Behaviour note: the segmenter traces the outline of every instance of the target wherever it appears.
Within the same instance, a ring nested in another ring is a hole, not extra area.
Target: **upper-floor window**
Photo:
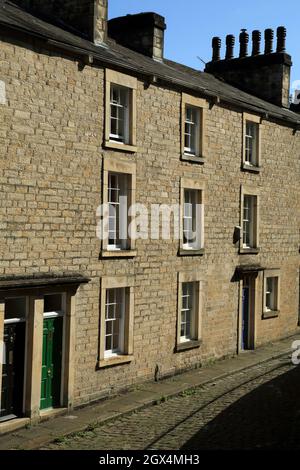
[[[105,258],[108,257],[132,257],[136,255],[135,248],[135,223],[133,211],[130,210],[135,206],[136,180],[136,165],[114,155],[114,157],[105,157],[103,164],[103,182],[102,186],[103,190],[102,197],[103,204],[100,208],[99,216],[102,218],[97,228],[98,236],[102,241],[102,247],[101,256]]]
[[[118,173],[109,172],[108,177],[108,249],[114,250],[127,250],[128,228],[128,199],[129,175]]]
[[[183,219],[183,249],[188,250],[197,250],[201,249],[202,243],[201,237],[202,231],[202,221],[201,212],[203,209],[201,203],[201,191],[196,189],[184,189],[184,196]]]
[[[261,125],[260,123],[261,119],[260,117],[244,113],[243,118],[243,132],[244,136],[243,153],[243,169],[246,170],[258,172],[260,168],[260,160]]]
[[[130,76],[112,70],[106,69],[106,82],[105,121],[105,146],[110,148],[133,152],[137,152],[136,143],[136,102],[137,78]]]
[[[208,103],[203,99],[194,97],[183,93],[182,96],[182,105],[181,109],[182,115],[182,127],[181,131],[182,135],[181,142],[181,159],[198,163],[204,163],[205,143],[205,128],[206,112],[208,108]]]
[[[245,147],[245,163],[250,165],[257,166],[258,162],[257,160],[258,158],[258,124],[250,121],[246,121]]]
[[[180,188],[181,192],[180,200],[181,210],[181,219],[180,230],[181,230],[179,256],[192,256],[196,254],[203,255],[204,253],[204,183],[192,178],[181,178]]]
[[[129,114],[130,90],[126,88],[113,84],[112,83],[110,90],[111,94],[110,99],[110,140],[115,141],[122,143],[129,143]]]
[[[184,152],[188,154],[194,155],[199,155],[200,139],[200,109],[186,104],[185,113],[185,125],[184,148]]]
[[[242,207],[243,214],[242,227],[243,231],[242,242],[243,248],[257,248],[257,244],[258,234],[257,236],[258,229],[258,225],[257,214],[258,216],[257,207],[257,196],[253,195],[244,194],[243,199],[243,209]]]

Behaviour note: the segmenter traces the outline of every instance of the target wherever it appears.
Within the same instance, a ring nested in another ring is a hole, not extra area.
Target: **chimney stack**
[[[52,24],[56,25],[95,43],[95,44],[100,45],[106,41],[107,34],[108,0],[11,0],[16,4],[30,13]]]
[[[281,107],[290,108],[289,96],[290,98],[290,75],[292,63],[291,56],[286,53],[286,28],[282,26],[277,28],[277,43],[276,52],[273,51],[274,31],[271,29],[266,29],[264,33],[265,44],[264,45],[264,53],[261,55],[261,32],[257,30],[252,32],[252,55],[248,56],[248,51],[249,35],[245,29],[242,29],[239,37],[240,43],[240,48],[239,57],[234,58],[233,52],[235,39],[232,35],[228,35],[226,39],[226,54],[224,59],[220,58],[221,41],[218,37],[213,39],[213,56],[212,61],[207,64],[205,71],[244,91]]]
[[[158,14],[149,12],[150,13],[142,13],[133,15],[129,15],[112,19],[108,23],[108,35],[119,44],[140,53],[159,61],[163,61],[164,43],[164,34],[166,27],[165,19]]]

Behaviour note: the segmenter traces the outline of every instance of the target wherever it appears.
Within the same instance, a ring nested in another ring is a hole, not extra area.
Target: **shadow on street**
[[[183,446],[181,450],[218,449],[300,449],[300,365],[287,373],[282,375],[271,381],[260,386],[228,407],[198,432]]]

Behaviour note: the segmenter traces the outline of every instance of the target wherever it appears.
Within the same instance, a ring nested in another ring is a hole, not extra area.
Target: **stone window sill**
[[[279,317],[280,312],[279,310],[277,311],[267,311],[263,312],[262,318],[265,319],[270,319]]]
[[[127,258],[133,258],[137,256],[137,251],[133,250],[119,250],[121,251],[113,250],[110,251],[106,250],[102,250],[100,254],[101,258],[108,259]]]
[[[245,163],[243,163],[242,168],[242,170],[247,171],[254,173],[259,173],[261,171],[261,167],[259,166],[250,165]]]
[[[193,349],[196,349],[200,347],[202,343],[202,341],[200,340],[192,340],[186,342],[178,343],[175,348],[175,352],[181,352]]]
[[[205,254],[205,250],[204,248],[199,250],[189,250],[181,248],[180,249],[178,253],[178,256],[203,256]]]
[[[136,153],[137,151],[137,147],[132,145],[119,143],[117,142],[109,141],[105,141],[104,146],[106,148],[128,152]]]
[[[98,364],[98,368],[101,369],[105,368],[112,367],[124,364],[128,364],[133,361],[134,357],[133,355],[117,355],[119,356],[114,356],[105,358],[99,361]]]
[[[201,164],[204,164],[205,162],[205,158],[202,156],[198,156],[185,153],[184,152],[181,156],[181,160],[184,161]]]
[[[239,253],[239,254],[244,255],[251,254],[255,255],[260,253],[260,248],[240,248]]]

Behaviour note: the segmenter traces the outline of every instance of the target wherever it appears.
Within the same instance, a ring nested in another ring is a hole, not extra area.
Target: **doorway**
[[[62,299],[62,295],[45,295],[44,300],[45,310],[43,324],[43,337],[42,360],[41,400],[40,403],[40,409],[43,410],[51,408],[59,407],[61,403],[61,388],[62,366],[63,331],[63,320]]]
[[[242,300],[241,304],[240,340],[240,350],[243,351],[249,350],[253,350],[255,346],[255,276],[245,275],[242,281]]]
[[[5,305],[4,334],[4,359],[2,367],[1,405],[0,416],[0,421],[5,421],[23,416],[23,410],[25,355],[26,314],[26,298],[17,298],[15,299],[7,299]]]

